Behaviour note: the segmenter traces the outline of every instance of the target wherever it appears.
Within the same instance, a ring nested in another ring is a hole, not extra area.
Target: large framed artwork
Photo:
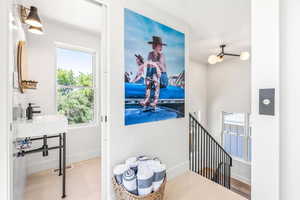
[[[157,121],[184,117],[185,91],[185,34],[176,30],[130,10],[125,8],[125,29],[124,33],[125,45],[125,72],[124,76],[125,92],[125,125],[129,125]]]

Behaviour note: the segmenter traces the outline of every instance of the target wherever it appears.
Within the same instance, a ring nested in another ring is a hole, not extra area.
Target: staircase
[[[192,114],[189,114],[189,162],[190,170],[199,174],[229,189],[230,189],[232,158],[224,149],[209,133],[197,120]]]

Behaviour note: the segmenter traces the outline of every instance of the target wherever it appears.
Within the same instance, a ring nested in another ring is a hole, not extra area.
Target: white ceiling
[[[193,60],[200,62],[207,63],[208,56],[213,53],[217,53],[219,49],[218,46],[222,43],[228,44],[226,50],[235,53],[240,53],[241,51],[250,50],[250,0],[145,0],[150,4],[186,22],[191,28],[190,32],[191,36],[190,41],[190,55]]]
[[[228,44],[226,50],[233,53],[240,53],[241,51],[250,50],[250,0],[144,0],[149,4],[162,10],[186,22],[190,27],[190,55],[192,60],[204,63],[207,63],[207,59],[210,54],[219,52],[218,46],[222,43]],[[103,22],[104,16],[103,7],[93,5],[93,4],[84,0],[19,0],[22,4],[27,6],[34,5],[38,7],[42,20],[47,18],[65,23],[95,32],[96,31],[100,32],[103,26]]]

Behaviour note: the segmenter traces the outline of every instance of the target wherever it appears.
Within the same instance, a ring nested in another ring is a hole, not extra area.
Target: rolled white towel
[[[144,155],[142,156],[137,157],[138,162],[139,161],[144,161],[149,160],[151,159],[147,156]]]
[[[136,157],[130,157],[132,158],[129,158],[126,160],[126,164],[130,169],[134,170],[135,174],[136,172],[137,174],[138,162]]]
[[[154,157],[153,160],[158,161],[161,163],[160,159],[158,157]]]
[[[166,165],[162,164],[157,164],[157,163],[153,165],[152,164],[152,169],[154,173],[153,187],[153,191],[157,191],[163,182],[166,176]]]
[[[137,186],[137,177],[135,173],[132,169],[130,169],[126,170],[123,174],[123,177],[122,182],[124,183],[122,183],[126,190],[131,193],[137,195],[138,195]]]
[[[161,164],[160,161],[156,160],[148,160],[144,162],[146,162],[146,166],[147,165],[152,169],[156,166]]]
[[[162,181],[153,182],[153,190],[154,192],[158,191],[158,190],[162,184],[164,180],[160,180]]]
[[[159,162],[159,161],[148,158],[150,157],[145,156],[142,156],[138,157],[138,166],[146,166],[151,168],[152,164],[158,162]]]
[[[113,170],[113,173],[118,184],[122,184],[122,177],[124,172],[130,168],[126,165],[124,164],[118,164],[120,165],[115,166]]]
[[[154,175],[152,169],[145,165],[140,165],[142,166],[138,166],[137,180],[138,186],[138,193],[140,196],[147,195],[151,193],[153,189],[153,184],[152,186]]]

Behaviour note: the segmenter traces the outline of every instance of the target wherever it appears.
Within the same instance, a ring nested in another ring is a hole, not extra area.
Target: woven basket
[[[163,200],[165,188],[166,180],[166,176],[162,184],[159,189],[155,192],[153,192],[148,195],[143,196],[139,196],[129,193],[123,186],[123,185],[117,183],[114,177],[112,179],[113,188],[115,192],[117,200]]]

